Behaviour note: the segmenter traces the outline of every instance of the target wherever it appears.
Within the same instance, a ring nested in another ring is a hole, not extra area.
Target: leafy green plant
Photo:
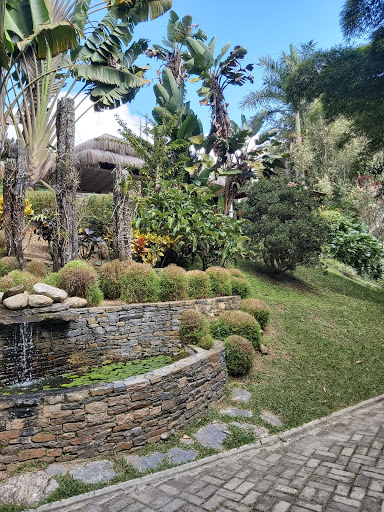
[[[206,271],[210,279],[213,296],[228,296],[232,294],[232,286],[231,275],[226,268],[219,267],[209,267]]]
[[[189,344],[198,345],[204,348],[211,348],[213,341],[210,335],[209,324],[203,314],[194,309],[183,310],[180,320],[180,338],[184,344]]]
[[[159,299],[162,301],[171,301],[184,300],[188,299],[188,285],[186,271],[182,268],[175,265],[170,265],[160,271],[158,285],[159,283]]]
[[[35,215],[42,214],[43,210],[50,209],[55,210],[55,193],[48,190],[31,190],[26,192],[26,198],[30,201],[31,207]]]
[[[108,228],[112,225],[113,209],[113,199],[112,194],[93,194],[80,200],[79,207],[80,216],[79,223],[81,229],[89,228],[89,229],[93,230],[96,237],[106,237],[108,234]]]
[[[239,309],[252,315],[257,320],[260,325],[263,330],[268,323],[270,315],[270,309],[268,305],[264,301],[254,298],[247,298],[243,300],[242,299]]]
[[[59,272],[50,272],[45,276],[44,283],[51,286],[58,287],[59,289],[60,285],[60,276]]]
[[[255,353],[251,342],[245,338],[237,335],[232,335],[227,338],[224,343],[225,351],[225,356],[228,373],[233,376],[241,376],[247,374],[252,367],[255,355]]]
[[[211,283],[209,275],[205,272],[200,270],[192,270],[187,272],[188,294],[190,299],[196,299],[207,298],[212,296],[212,292]]]
[[[86,299],[89,305],[92,306],[96,306],[100,304],[103,301],[104,297],[103,293],[100,288],[97,282],[90,286],[86,292]]]
[[[285,178],[272,177],[253,184],[247,189],[246,216],[251,222],[247,225],[247,232],[253,243],[253,253],[250,257],[255,260],[261,257],[266,265],[273,274],[294,270],[297,265],[310,265],[318,261],[322,246],[326,239],[327,230],[326,224],[320,215],[315,201],[305,187],[291,183]]]
[[[250,341],[255,349],[259,349],[261,338],[261,331],[259,323],[256,320],[251,314],[241,311],[225,311],[217,318],[212,321],[210,325],[211,334],[215,338],[225,340],[228,336],[235,335],[242,336]]]
[[[232,290],[232,294],[234,295],[238,295],[242,298],[247,298],[250,294],[250,285],[248,281],[246,279],[238,277],[234,277],[232,276],[231,280]]]
[[[158,294],[158,281],[156,273],[150,265],[142,263],[133,262],[123,273],[119,281],[120,297],[124,302],[131,303],[136,303],[153,302],[157,300]]]
[[[119,281],[125,270],[132,264],[132,260],[121,261],[119,260],[112,260],[112,261],[104,263],[100,268],[98,272],[99,274],[99,281],[100,287],[106,299],[116,300],[120,297]]]

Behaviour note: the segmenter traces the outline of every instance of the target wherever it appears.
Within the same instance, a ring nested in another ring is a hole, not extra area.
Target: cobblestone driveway
[[[209,511],[228,512],[336,512],[384,512],[384,395],[337,413],[327,418],[289,432],[280,437],[266,438],[263,443],[245,447],[126,483],[121,484],[55,504],[38,508],[39,512],[55,510],[61,512],[205,512]]]

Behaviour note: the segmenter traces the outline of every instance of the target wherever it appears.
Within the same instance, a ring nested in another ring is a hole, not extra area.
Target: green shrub
[[[126,269],[133,263],[132,260],[123,261],[117,260],[113,260],[105,263],[99,268],[99,284],[102,291],[106,299],[116,300],[120,297],[119,281],[123,274]]]
[[[249,282],[245,279],[238,277],[233,277],[233,275],[231,280],[232,286],[232,294],[234,295],[238,295],[243,299],[247,298],[250,294],[250,286]]]
[[[245,338],[237,335],[233,335],[228,337],[224,343],[225,351],[225,356],[228,372],[231,376],[241,376],[247,374],[252,367],[254,359],[255,353],[251,342]]]
[[[224,340],[231,335],[237,335],[242,336],[250,341],[256,350],[259,348],[261,339],[261,332],[260,325],[253,316],[248,313],[241,311],[224,311],[218,318],[213,320],[210,325],[211,329],[211,333],[214,338]]]
[[[120,297],[124,302],[131,303],[136,303],[153,302],[157,300],[158,294],[158,282],[155,270],[148,264],[133,262],[124,272],[119,281]]]
[[[252,184],[247,190],[246,217],[250,221],[247,225],[247,233],[252,242],[253,252],[250,257],[256,260],[261,257],[273,274],[295,270],[297,265],[309,265],[317,262],[328,232],[325,221],[320,215],[317,202],[311,195],[311,191],[299,185],[293,186],[288,186],[288,180],[284,178],[273,177]]]
[[[270,309],[266,303],[261,300],[254,298],[249,298],[241,301],[240,307],[239,309],[252,315],[257,320],[260,325],[263,330],[268,323],[270,314]]]
[[[212,347],[213,343],[209,330],[209,323],[205,317],[195,309],[187,310],[182,311],[180,321],[180,338],[183,343],[197,345],[207,349]]]
[[[184,269],[175,265],[170,265],[162,270],[159,275],[159,297],[160,301],[171,301],[184,300],[188,299],[188,286],[186,272]]]
[[[20,270],[20,266],[16,257],[12,256],[5,256],[0,259],[1,267],[2,267],[7,271],[4,273],[12,272],[10,271],[16,270]]]
[[[231,275],[226,268],[219,267],[209,267],[206,271],[210,278],[213,296],[228,296],[232,294]]]
[[[37,277],[45,277],[47,273],[47,268],[45,263],[40,261],[32,261],[27,264],[26,269],[29,272]]]
[[[70,296],[75,296],[85,298],[87,298],[87,294],[92,287],[98,282],[98,276],[93,266],[85,261],[79,260],[75,260],[68,263],[59,271],[60,279],[60,288],[64,289],[68,294]]]
[[[82,199],[79,208],[81,214],[80,227],[85,228],[89,228],[93,230],[97,236],[104,237],[108,234],[108,228],[110,228],[112,223],[113,209],[113,198],[112,194],[94,194]]]
[[[7,252],[5,235],[4,231],[0,230],[0,257],[5,256]]]
[[[35,215],[41,214],[43,210],[50,209],[55,209],[55,193],[48,190],[30,190],[32,191],[27,191],[26,195],[26,199],[30,200],[32,210],[33,210]]]
[[[96,306],[100,304],[103,301],[104,297],[103,293],[98,284],[99,283],[95,283],[87,290],[86,295],[86,297],[85,297],[87,301],[90,306]]]
[[[44,279],[44,283],[48,285],[60,288],[61,282],[60,283],[61,280],[59,272],[51,272],[46,275]]]
[[[195,299],[208,298],[212,296],[212,291],[210,278],[208,274],[200,270],[192,270],[187,272],[188,294],[190,299]]]
[[[229,273],[230,273],[232,277],[236,277],[244,279],[246,279],[246,277],[244,273],[238,269],[234,268],[231,268],[227,269]]]
[[[8,289],[18,285],[23,285],[26,291],[33,294],[33,285],[40,281],[35,276],[28,272],[19,270],[13,270],[5,276],[0,279],[0,292],[4,292]]]

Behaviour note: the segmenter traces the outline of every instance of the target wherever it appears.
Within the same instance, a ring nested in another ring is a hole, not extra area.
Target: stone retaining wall
[[[0,479],[8,468],[13,468],[23,463],[37,460],[51,462],[98,456],[105,453],[119,452],[164,439],[183,428],[185,424],[197,418],[208,405],[222,398],[227,375],[222,342],[217,342],[209,352],[194,346],[196,353],[187,358],[152,372],[120,381],[101,385],[85,386],[68,391],[58,390],[0,398]]]
[[[208,316],[213,316],[223,310],[238,308],[240,298],[234,296],[175,302],[136,304],[79,309],[70,311],[76,318],[68,322],[55,322],[47,320],[26,325],[7,326],[0,328],[0,386],[9,386],[18,381],[18,374],[25,363],[30,369],[28,377],[34,379],[55,375],[60,375],[74,368],[70,360],[77,360],[79,366],[100,364],[103,360],[118,357],[134,359],[163,354],[175,354],[180,350],[179,329],[180,315],[183,310],[195,308]],[[24,350],[20,339],[22,334],[27,338],[28,350]]]

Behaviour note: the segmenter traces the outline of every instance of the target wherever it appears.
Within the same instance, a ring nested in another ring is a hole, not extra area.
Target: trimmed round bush
[[[229,273],[230,273],[232,277],[236,277],[244,279],[246,279],[246,277],[244,273],[238,269],[234,268],[231,268],[227,269]]]
[[[46,275],[44,279],[44,283],[48,285],[60,288],[61,283],[60,282],[60,276],[59,272],[51,272]]]
[[[124,302],[131,303],[136,303],[153,302],[157,300],[158,294],[158,282],[156,273],[152,267],[148,264],[133,262],[124,272],[119,281],[120,297]]]
[[[19,285],[23,285],[26,291],[33,294],[33,285],[40,281],[38,278],[32,274],[28,272],[19,270],[13,270],[5,276],[0,279],[0,292],[3,292],[15,286]]]
[[[257,320],[260,325],[263,330],[268,323],[270,315],[270,308],[266,303],[261,300],[254,298],[250,298],[242,300],[239,309],[252,315]]]
[[[247,374],[252,367],[254,359],[255,353],[251,342],[245,338],[237,335],[233,335],[228,337],[224,343],[225,351],[225,356],[228,373],[233,376],[241,376]]]
[[[40,261],[32,261],[27,264],[26,269],[29,272],[34,275],[38,277],[45,277],[47,273],[47,268],[45,263]]]
[[[95,283],[87,290],[86,295],[86,299],[89,305],[92,306],[96,306],[100,304],[103,301],[104,297],[103,293],[98,284],[99,283]]]
[[[59,272],[60,280],[60,288],[64,289],[71,296],[75,296],[85,298],[87,298],[87,294],[92,287],[98,282],[97,272],[91,264],[81,260],[69,261]]]
[[[224,311],[218,318],[213,320],[210,325],[211,333],[214,338],[225,340],[228,336],[235,335],[242,336],[250,341],[255,349],[259,349],[261,338],[261,331],[259,323],[256,320],[251,314],[241,311]]]
[[[14,270],[20,270],[20,266],[16,257],[12,256],[5,256],[0,259],[0,272],[4,272],[0,275],[4,275]]]
[[[180,338],[184,344],[191,344],[200,346],[207,349],[212,347],[213,341],[209,331],[209,323],[203,314],[194,309],[183,310],[180,320],[180,331],[179,329]]]
[[[232,294],[231,275],[227,269],[221,267],[217,267],[209,267],[206,271],[210,278],[213,296],[228,296]]]
[[[184,300],[188,299],[188,285],[186,271],[182,268],[175,265],[171,265],[161,270],[158,283],[159,287],[159,297],[160,301],[171,301]]]
[[[246,279],[238,277],[233,277],[233,275],[231,280],[232,284],[232,294],[234,295],[238,295],[243,299],[249,297],[250,293],[250,285],[248,281]]]
[[[187,272],[188,294],[190,299],[195,299],[208,298],[212,296],[211,280],[209,276],[206,272],[199,270],[192,270]]]
[[[99,284],[102,291],[106,299],[117,300],[120,296],[119,281],[123,274],[133,262],[132,260],[121,261],[117,259],[104,263],[99,270]]]

